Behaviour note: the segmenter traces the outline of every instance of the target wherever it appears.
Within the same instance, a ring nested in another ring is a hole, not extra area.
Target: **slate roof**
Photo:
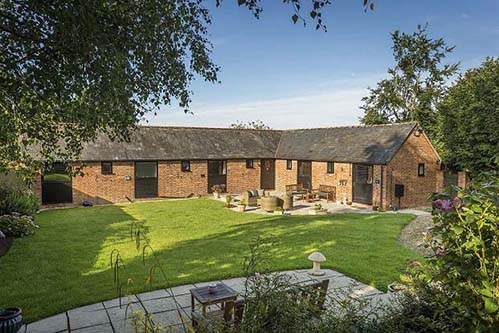
[[[387,164],[399,148],[416,125],[416,123],[404,123],[391,125],[375,126],[337,127],[327,128],[305,129],[283,131],[278,149],[276,154],[276,158],[283,159],[293,159],[342,162],[376,164]]]
[[[177,160],[259,158],[274,158],[280,137],[280,131],[254,130],[243,130],[212,128],[141,126],[132,135],[129,142],[111,141],[106,135],[101,135],[94,142],[86,144],[81,155],[81,160],[86,161],[140,160]]]
[[[139,127],[131,137],[130,142],[112,141],[102,134],[96,141],[86,144],[81,155],[81,161],[161,160],[242,159],[271,158],[285,159],[327,161],[375,164],[386,164],[392,157],[416,125],[416,123],[406,123],[393,125],[340,127],[288,130],[259,130],[189,127],[163,127],[147,126]]]

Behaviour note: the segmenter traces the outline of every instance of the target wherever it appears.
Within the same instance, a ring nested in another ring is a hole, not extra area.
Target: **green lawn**
[[[398,240],[401,229],[412,219],[412,215],[393,214],[309,216],[268,216],[230,211],[223,208],[223,203],[207,199],[179,200],[44,211],[35,218],[40,227],[35,235],[16,240],[10,252],[0,259],[0,307],[13,306],[21,307],[28,322],[52,315],[72,308],[116,297],[110,265],[110,253],[117,248],[124,258],[127,275],[134,279],[136,291],[146,291],[145,278],[149,269],[142,264],[141,254],[130,239],[130,226],[132,221],[145,221],[144,229],[168,277],[167,283],[157,276],[155,285],[164,287],[238,276],[242,275],[242,257],[247,254],[248,242],[258,235],[275,235],[280,241],[273,251],[273,269],[280,270],[311,267],[306,255],[318,249],[328,257],[325,267],[333,268],[361,281],[382,289],[389,283],[397,279],[407,261],[417,258],[415,254],[401,245]]]

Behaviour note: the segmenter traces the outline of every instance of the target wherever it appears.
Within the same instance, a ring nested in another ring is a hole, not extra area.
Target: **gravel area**
[[[432,216],[428,214],[429,215],[422,215],[418,216],[409,224],[402,230],[400,237],[400,242],[405,246],[411,249],[417,253],[423,256],[432,254],[431,249],[428,249],[423,246],[423,235],[427,228],[433,225]]]

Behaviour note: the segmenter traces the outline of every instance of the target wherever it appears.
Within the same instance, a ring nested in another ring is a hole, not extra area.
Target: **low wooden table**
[[[195,309],[195,301],[201,304],[202,310],[202,315],[206,317],[206,308],[211,305],[217,304],[221,304],[222,310],[227,302],[234,302],[237,298],[237,292],[225,284],[221,282],[216,284],[217,286],[214,292],[210,293],[208,286],[197,288],[190,289],[191,297],[191,310],[194,311]]]
[[[304,195],[303,200],[310,203],[315,201],[316,199],[317,201],[317,197],[315,193],[311,193],[309,192]]]

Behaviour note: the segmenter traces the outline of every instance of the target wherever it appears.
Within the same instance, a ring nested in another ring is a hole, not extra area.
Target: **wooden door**
[[[368,204],[372,204],[373,187],[372,186],[372,175],[373,169],[372,165],[353,164],[353,197],[352,201],[362,203]]]
[[[261,165],[261,187],[262,189],[273,190],[275,189],[275,160],[271,159],[263,159],[260,161]]]
[[[304,188],[308,189],[312,189],[312,162],[310,161],[298,161],[298,170],[297,183],[299,184],[303,184]]]

